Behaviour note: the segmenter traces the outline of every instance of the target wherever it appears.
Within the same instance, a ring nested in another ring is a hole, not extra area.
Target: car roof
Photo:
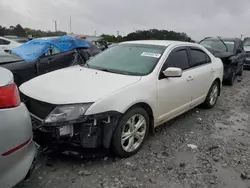
[[[235,41],[233,42],[237,41],[241,41],[240,40],[239,38],[220,38],[224,41]]]
[[[44,37],[34,38],[36,39],[43,40],[47,40],[56,39],[60,37],[61,36],[52,36],[50,37]]]
[[[8,38],[2,37],[0,35],[0,39],[6,40],[7,41],[11,41],[9,42],[14,41]]]
[[[208,39],[216,40],[220,40],[221,39],[223,41],[233,41],[231,42],[235,41],[233,42],[237,41],[241,41],[240,40],[239,38],[225,38],[219,37],[221,38],[215,37],[210,37],[212,38],[207,38],[203,40],[210,40]]]
[[[180,41],[164,40],[137,40],[139,41],[135,41],[121,42],[124,44],[139,44],[154,45],[166,46],[166,47],[173,44],[194,44],[196,43],[192,43]]]

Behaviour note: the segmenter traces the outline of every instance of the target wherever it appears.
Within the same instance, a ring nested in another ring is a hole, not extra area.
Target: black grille
[[[25,103],[27,107],[30,112],[31,113],[38,117],[42,119],[44,119],[55,109],[56,105],[51,104],[36,100],[31,98],[27,96],[23,96],[25,97],[23,98]]]

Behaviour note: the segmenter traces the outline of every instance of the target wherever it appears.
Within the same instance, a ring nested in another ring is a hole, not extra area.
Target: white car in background
[[[17,47],[21,45],[21,43],[19,43],[10,39],[4,37],[0,37],[0,51],[8,50],[12,50],[10,49]]]
[[[86,64],[81,66],[74,66],[49,73],[33,79],[21,85],[20,90],[24,94],[27,106],[33,118],[33,127],[35,131],[35,137],[47,142],[56,144],[69,142],[90,148],[97,147],[111,147],[117,156],[127,157],[136,153],[141,147],[149,131],[153,131],[158,126],[201,104],[208,108],[213,108],[221,91],[223,72],[223,65],[221,60],[213,56],[209,51],[199,44],[174,41],[149,41],[134,41],[121,43],[97,55]]]

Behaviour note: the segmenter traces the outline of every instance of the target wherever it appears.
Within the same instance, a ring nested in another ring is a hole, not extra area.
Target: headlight
[[[49,115],[45,120],[45,123],[47,123],[62,122],[76,120],[82,116],[83,116],[86,111],[91,105],[93,103],[89,103],[87,104],[81,104],[65,105],[56,107]]]

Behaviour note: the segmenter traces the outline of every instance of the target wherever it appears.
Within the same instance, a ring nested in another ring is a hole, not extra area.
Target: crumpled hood
[[[244,50],[247,52],[250,52],[250,46],[244,46]]]
[[[83,103],[94,102],[122,88],[132,84],[139,81],[141,77],[139,76],[132,76],[116,74],[100,71],[79,66],[75,66],[63,69],[52,72],[43,75],[35,78],[21,85],[19,89],[24,94],[34,99],[53,104],[66,104]]]

